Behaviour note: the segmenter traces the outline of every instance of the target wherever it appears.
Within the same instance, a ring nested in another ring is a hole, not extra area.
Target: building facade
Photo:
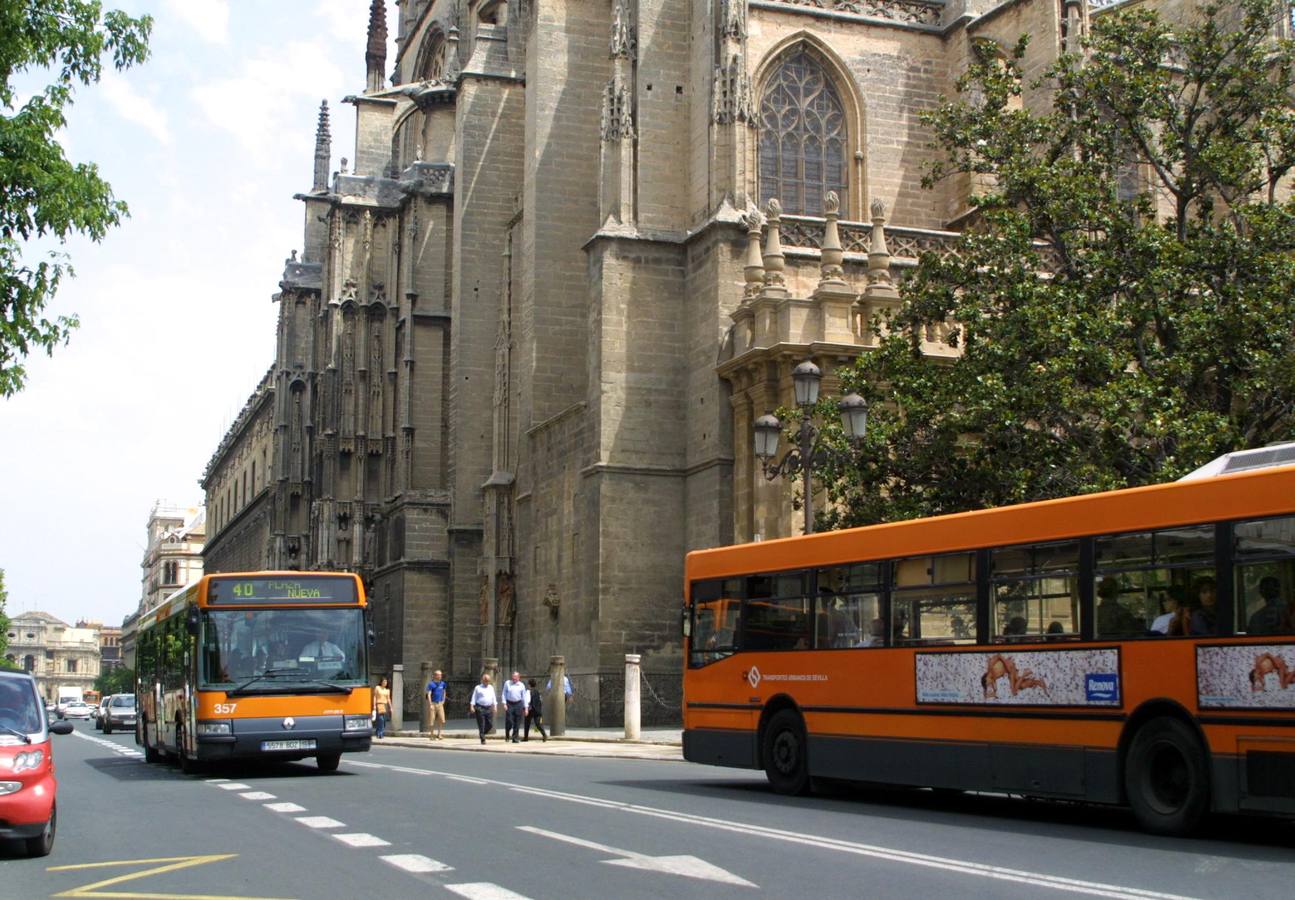
[[[100,673],[105,673],[120,667],[124,664],[122,653],[122,628],[103,625],[100,621],[88,620],[78,620],[76,624],[77,628],[89,629],[95,632],[99,648],[100,668]]]
[[[903,274],[924,250],[945,251],[971,216],[972,182],[950,178],[929,191],[920,184],[932,137],[919,116],[952,93],[977,41],[1009,48],[1027,32],[1026,78],[1039,74],[1101,14],[1081,0],[411,0],[399,4],[396,60],[387,61],[384,4],[371,5],[365,89],[351,98],[358,128],[354,153],[333,172],[328,105],[320,113],[301,255],[288,260],[280,287],[277,353],[269,373],[211,462],[203,483],[214,519],[207,568],[353,569],[364,574],[374,606],[375,672],[427,663],[472,681],[486,660],[542,676],[552,655],[564,655],[576,689],[572,723],[618,722],[625,652],[642,653],[645,721],[677,720],[683,556],[692,549],[798,533],[791,484],[765,481],[751,449],[752,420],[791,401],[791,369],[812,358],[834,390],[833,370],[876,344],[867,327],[873,313],[899,302]]]
[[[208,529],[206,508],[201,506],[186,507],[158,501],[151,511],[146,528],[146,549],[141,563],[142,587],[138,609],[124,620],[119,637],[118,660],[128,668],[134,668],[135,623],[140,615],[156,607],[170,594],[201,577],[203,573],[203,554]]]
[[[82,692],[92,689],[100,670],[99,636],[97,629],[89,627],[74,627],[45,612],[33,611],[14,616],[10,620],[6,658],[11,664],[33,675],[40,693],[49,703],[57,700],[59,688],[76,688]]]

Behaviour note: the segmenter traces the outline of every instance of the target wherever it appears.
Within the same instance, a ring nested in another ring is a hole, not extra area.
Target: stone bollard
[[[404,685],[403,664],[394,664],[392,668],[390,713],[391,717],[390,727],[393,732],[401,730],[403,726],[404,698]]]
[[[420,667],[419,702],[420,716],[420,733],[430,733],[431,711],[427,693],[426,686],[432,679],[432,675],[436,669],[433,662],[423,661]]]
[[[625,654],[624,720],[625,740],[636,741],[641,738],[641,708],[640,667],[641,656],[637,654]]]
[[[551,656],[550,661],[549,687],[546,708],[550,714],[550,731],[555,736],[565,735],[566,697],[563,688],[564,679],[566,675],[564,656]]]

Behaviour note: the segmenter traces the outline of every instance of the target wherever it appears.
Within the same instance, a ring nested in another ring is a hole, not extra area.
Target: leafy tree
[[[1295,47],[1272,36],[1281,7],[1269,0],[1235,0],[1203,6],[1197,19],[1174,27],[1141,9],[1097,16],[1081,55],[1065,56],[1034,86],[1051,91],[1051,108],[1031,113],[1020,102],[1025,37],[1007,58],[982,44],[955,100],[928,115],[944,159],[927,173],[926,186],[959,172],[991,186],[978,198],[978,224],[963,235],[956,257],[926,256],[904,287],[905,303],[885,323],[881,346],[845,372],[845,388],[862,393],[872,406],[868,437],[849,463],[828,471],[824,484],[837,507],[821,517],[833,527],[965,510],[1174,479],[1222,453],[1295,436],[1295,205],[1285,187],[1295,161]],[[934,359],[922,351],[932,338],[958,350],[955,359]]]
[[[95,678],[94,689],[100,692],[101,696],[105,697],[111,694],[122,693],[133,693],[135,686],[135,670],[119,666],[103,672]]]
[[[127,214],[126,204],[116,199],[93,163],[71,163],[54,136],[64,126],[75,86],[98,82],[105,56],[120,70],[145,60],[152,21],[147,15],[134,20],[120,11],[103,12],[99,0],[6,0],[0,4],[0,396],[12,396],[25,382],[24,358],[37,347],[51,353],[78,324],[75,315],[48,320],[42,313],[65,275],[73,274],[65,253],[47,251],[45,259],[32,265],[26,258],[33,240],[56,238],[60,243],[76,232],[98,241]],[[32,69],[49,71],[55,80],[20,106],[14,77]]]
[[[5,572],[0,568],[0,668],[17,668],[6,659],[6,652],[8,648],[8,630],[10,621],[6,613],[7,595],[7,590],[4,583]]]

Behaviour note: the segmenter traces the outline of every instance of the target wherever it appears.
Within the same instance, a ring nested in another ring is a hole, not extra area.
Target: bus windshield
[[[206,610],[203,616],[200,688],[234,688],[251,693],[293,692],[305,687],[363,685],[367,682],[363,620],[361,609],[296,609]]]

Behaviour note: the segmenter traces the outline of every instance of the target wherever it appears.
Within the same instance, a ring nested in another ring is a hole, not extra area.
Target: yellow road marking
[[[145,900],[283,900],[283,898],[260,898],[232,895],[211,895],[104,891],[100,889],[151,876],[235,858],[238,854],[214,854],[210,855],[139,859],[47,867],[47,872],[58,872],[122,866],[163,864],[141,871],[118,876],[53,895],[56,898],[141,898]]]

